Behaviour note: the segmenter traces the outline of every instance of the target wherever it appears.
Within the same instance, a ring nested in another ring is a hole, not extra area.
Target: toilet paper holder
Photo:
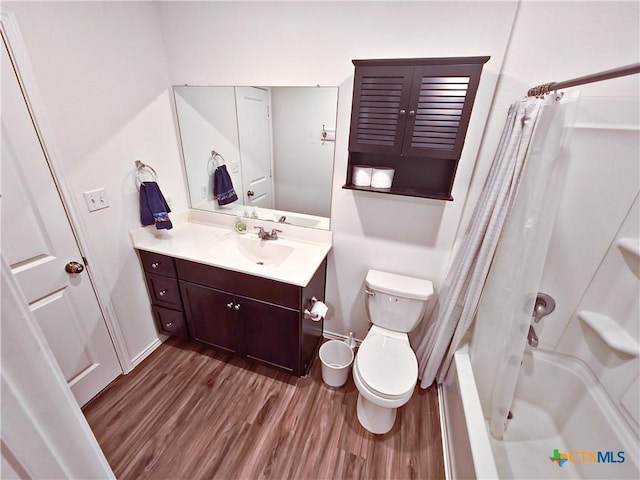
[[[320,314],[316,311],[314,311],[314,305],[319,301],[321,305],[325,305],[314,296],[310,299],[310,305],[309,309],[305,308],[304,312],[304,318],[317,322],[319,321],[325,316]]]

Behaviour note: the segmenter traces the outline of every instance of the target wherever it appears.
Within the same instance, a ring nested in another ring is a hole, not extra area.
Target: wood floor
[[[298,378],[194,344],[169,339],[130,374],[120,377],[82,409],[118,479],[345,479],[358,478],[381,479],[444,479],[444,470],[436,388],[417,389],[409,403],[400,409],[393,429],[385,435],[374,435],[363,429],[357,420],[356,411],[357,390],[351,377],[343,388],[335,389],[322,383],[320,360],[316,357],[309,377]]]

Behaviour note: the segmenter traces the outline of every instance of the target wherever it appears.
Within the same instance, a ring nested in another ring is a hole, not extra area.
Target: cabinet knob
[[[151,267],[155,269],[159,267],[160,263],[159,262],[155,262],[151,264]]]
[[[231,309],[233,306],[233,302],[229,302],[226,306],[227,306],[227,308]]]
[[[406,110],[405,109],[401,109],[399,112],[400,115],[404,115],[406,112]]]
[[[236,311],[240,309],[240,304],[236,304],[234,307],[234,308]]]
[[[173,324],[173,322],[170,322],[166,324],[165,325],[166,328],[170,328]]]
[[[409,113],[409,115],[415,115],[415,110],[410,110]]]
[[[164,296],[167,292],[167,290],[165,289],[163,290],[159,292],[158,291],[159,296]]]

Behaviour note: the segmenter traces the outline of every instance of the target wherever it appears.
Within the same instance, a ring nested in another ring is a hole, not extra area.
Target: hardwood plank
[[[373,435],[359,424],[356,413],[357,390],[351,377],[343,388],[328,387],[322,382],[320,361],[316,358],[308,377],[300,378],[196,344],[170,338],[130,374],[120,377],[84,407],[83,411],[117,477],[121,479],[276,479],[445,478],[436,388],[416,390],[411,400],[400,409],[393,429],[385,435]]]

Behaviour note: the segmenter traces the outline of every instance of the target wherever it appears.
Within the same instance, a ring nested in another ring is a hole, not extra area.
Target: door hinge
[[[85,266],[88,266],[88,261],[86,257],[82,256],[82,259]]]

